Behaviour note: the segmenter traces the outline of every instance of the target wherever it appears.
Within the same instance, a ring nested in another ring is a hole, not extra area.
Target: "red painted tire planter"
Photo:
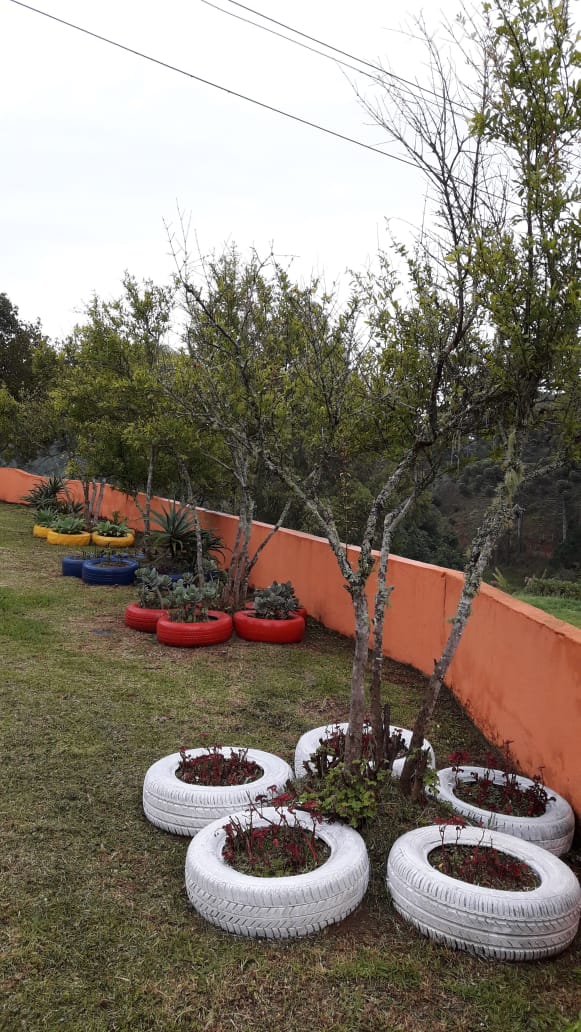
[[[138,561],[125,559],[111,566],[105,566],[99,565],[99,560],[86,560],[82,567],[82,580],[86,583],[94,585],[128,585],[133,584],[136,571],[139,567]]]
[[[124,619],[125,625],[135,630],[148,633],[155,633],[159,618],[165,614],[167,610],[148,608],[143,608],[133,603],[127,606]]]
[[[158,640],[163,644],[190,648],[225,642],[231,637],[233,628],[232,619],[230,615],[219,611],[209,610],[208,614],[210,618],[207,622],[191,623],[174,622],[166,615],[161,616],[157,621],[156,632]]]
[[[286,620],[272,620],[256,617],[248,610],[234,613],[234,627],[238,636],[246,640],[273,643],[297,643],[303,640],[305,630],[305,621],[302,616],[292,615]]]

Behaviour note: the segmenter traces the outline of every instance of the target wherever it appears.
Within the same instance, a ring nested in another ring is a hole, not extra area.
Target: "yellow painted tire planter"
[[[46,539],[48,532],[49,528],[38,524],[34,524],[32,533],[34,537]]]
[[[49,528],[47,536],[48,543],[69,546],[75,545],[80,546],[84,546],[90,544],[92,535],[88,532],[73,534],[61,534]]]
[[[110,547],[115,548],[133,546],[135,538],[133,533],[118,537],[112,537],[101,535],[95,532],[93,532],[91,536],[93,544],[103,547]]]

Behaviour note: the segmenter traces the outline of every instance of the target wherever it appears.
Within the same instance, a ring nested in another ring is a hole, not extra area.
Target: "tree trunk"
[[[369,616],[364,583],[351,589],[355,616],[355,645],[351,677],[349,723],[346,736],[345,751],[345,763],[348,764],[361,759],[363,726],[365,714],[365,678],[369,647]]]
[[[226,581],[222,593],[221,601],[224,608],[231,611],[243,608],[246,597],[248,582],[248,560],[254,505],[249,493],[246,489],[242,487],[242,499],[239,508],[237,531]]]
[[[406,796],[419,791],[414,782],[421,780],[421,751],[447,671],[453,659],[471,613],[473,601],[479,590],[484,572],[489,562],[494,548],[513,513],[513,497],[522,478],[520,463],[523,441],[513,433],[508,440],[503,481],[494,500],[488,510],[472,544],[471,557],[465,570],[464,583],[448,639],[431,675],[422,706],[414,724],[412,737],[400,781],[401,790]]]
[[[415,491],[395,510],[387,514],[384,519],[381,549],[377,577],[377,585],[374,603],[373,630],[373,642],[371,668],[370,701],[370,718],[373,731],[376,769],[381,768],[385,755],[385,742],[389,735],[389,726],[385,728],[384,711],[381,694],[381,684],[383,664],[383,638],[386,606],[388,605],[393,586],[388,587],[386,583],[387,569],[393,533],[411,506],[416,496]]]

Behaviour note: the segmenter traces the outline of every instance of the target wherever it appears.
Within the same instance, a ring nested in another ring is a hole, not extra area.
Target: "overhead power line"
[[[358,75],[363,76],[380,85],[384,85],[384,76],[388,76],[404,85],[400,88],[403,92],[409,94],[410,98],[416,101],[421,99],[422,103],[435,106],[441,109],[441,100],[430,99],[430,94],[433,98],[438,96],[436,91],[429,90],[417,84],[413,88],[429,95],[420,98],[408,82],[393,73],[387,72],[377,66],[379,74],[374,74],[341,59],[333,53],[327,53],[278,31],[244,16],[226,10],[210,0],[199,0],[205,5],[223,14],[282,39],[289,43],[300,47],[316,55],[331,61],[336,65],[349,69]],[[456,112],[472,110],[459,102],[450,102],[452,109]],[[355,56],[353,59],[362,63],[370,64]],[[256,12],[259,17],[269,17]],[[328,48],[329,44],[321,44]],[[291,29],[290,31],[297,32],[298,30]]]
[[[36,8],[19,0],[9,0],[14,4],[70,28],[162,67],[247,102],[279,115],[375,153],[413,168],[417,167],[414,162],[398,155],[387,152],[382,149],[321,125],[249,96],[228,88],[197,75],[186,70],[123,44],[42,10]]]
[[[322,46],[335,53],[356,61],[360,64],[372,69],[383,76],[403,84],[411,90],[428,94],[440,99],[439,94],[435,91],[384,69],[381,66],[343,50],[305,33],[241,3],[236,0],[224,0],[224,1],[288,30],[301,37]],[[456,106],[460,109],[472,112],[472,108],[457,101]],[[211,6],[216,6],[207,0],[201,0]],[[289,42],[297,42],[290,39]],[[369,76],[375,79],[376,76]],[[422,37],[412,37],[418,39]]]

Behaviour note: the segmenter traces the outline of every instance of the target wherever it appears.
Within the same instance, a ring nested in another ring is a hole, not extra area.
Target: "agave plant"
[[[103,519],[96,524],[94,529],[97,534],[107,537],[124,537],[130,533],[130,529],[128,525],[125,521],[121,520],[118,521]]]
[[[176,562],[192,571],[197,572],[197,546],[195,520],[191,510],[185,506],[179,509],[173,500],[167,510],[152,512],[152,516],[162,530],[156,536],[156,544],[162,549]],[[221,538],[210,530],[201,529],[203,561],[203,570],[206,577],[216,580],[220,579],[221,571],[214,556],[224,556],[224,546]]]
[[[85,531],[85,524],[84,519],[80,516],[71,514],[58,516],[54,521],[52,527],[57,533],[64,534],[77,534]]]
[[[57,518],[58,520],[58,511],[50,507],[44,507],[36,510],[34,514],[35,523],[40,526],[52,528]]]
[[[151,515],[162,531],[155,535],[157,543],[162,547],[168,550],[172,558],[179,558],[184,551],[194,550],[196,537],[195,522],[191,512],[186,506],[178,508],[175,501],[170,501],[168,510],[152,511]]]
[[[61,511],[62,501],[59,497],[66,489],[66,483],[64,478],[59,475],[51,475],[41,483],[37,484],[30,492],[22,497],[22,501],[39,510],[46,510]]]

